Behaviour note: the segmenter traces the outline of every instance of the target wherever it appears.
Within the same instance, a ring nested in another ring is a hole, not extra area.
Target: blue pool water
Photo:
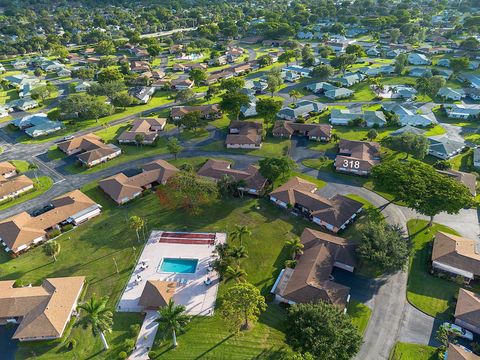
[[[195,273],[198,261],[197,259],[192,259],[170,258],[164,258],[160,266],[160,271],[164,272],[177,273]]]
[[[11,339],[17,327],[18,326],[5,326],[1,325],[0,328],[0,359],[5,360],[15,360],[15,353],[17,349],[17,345],[18,341]]]

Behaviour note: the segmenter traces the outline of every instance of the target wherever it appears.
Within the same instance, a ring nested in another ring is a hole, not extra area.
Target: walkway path
[[[135,348],[129,358],[131,360],[145,360],[149,359],[148,354],[149,350],[152,348],[158,328],[158,324],[155,320],[157,319],[158,315],[157,311],[153,310],[147,310],[137,339]]]

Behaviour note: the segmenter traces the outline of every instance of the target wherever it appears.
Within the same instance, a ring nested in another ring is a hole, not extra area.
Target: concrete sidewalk
[[[153,310],[149,310],[147,311],[138,336],[135,349],[132,353],[129,358],[131,360],[149,360],[148,354],[153,345],[158,328],[158,324],[155,320],[159,317],[157,311]]]

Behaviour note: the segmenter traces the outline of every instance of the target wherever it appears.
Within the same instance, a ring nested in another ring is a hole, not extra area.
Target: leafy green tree
[[[394,150],[406,153],[406,159],[410,154],[417,159],[422,160],[428,153],[429,144],[428,140],[425,136],[421,135],[414,134],[410,132],[406,132],[398,136],[388,138],[389,142],[389,147]]]
[[[362,57],[366,56],[365,52],[362,46],[357,44],[350,44],[346,47],[345,52],[348,54],[352,54],[356,56],[357,57]]]
[[[161,51],[161,48],[159,44],[152,44],[147,47],[147,51],[151,57],[155,57],[159,55]]]
[[[312,75],[313,77],[323,81],[324,80],[326,80],[332,76],[334,72],[334,69],[329,65],[319,65],[313,68]]]
[[[126,107],[139,104],[138,103],[138,99],[130,95],[125,91],[123,91],[113,95],[112,96],[111,100],[114,106],[121,107],[125,108]]]
[[[99,54],[106,55],[111,55],[115,53],[116,49],[114,44],[113,41],[109,40],[100,40],[95,47],[95,52]]]
[[[134,215],[135,216],[131,216],[129,220],[129,227],[134,230],[135,230],[137,238],[137,241],[140,242],[140,236],[139,231],[144,228],[145,224],[145,220],[138,216]]]
[[[196,95],[196,93],[191,89],[184,89],[179,91],[178,91],[175,97],[175,102],[187,102],[194,99]]]
[[[267,90],[271,93],[271,97],[273,97],[273,95],[282,84],[283,82],[280,71],[277,69],[272,69],[267,76],[266,82],[267,84]]]
[[[468,37],[460,43],[460,48],[467,50],[476,50],[480,47],[480,43],[476,38],[472,37]]]
[[[43,246],[43,250],[47,256],[52,256],[55,262],[56,260],[57,262],[57,256],[60,252],[61,248],[60,243],[56,242],[58,241],[51,240],[53,241],[49,241]]]
[[[258,116],[263,117],[268,124],[273,123],[275,119],[277,114],[283,106],[282,101],[275,100],[271,98],[263,98],[259,99],[256,105],[256,109]]]
[[[123,81],[124,77],[120,70],[114,67],[109,67],[102,69],[97,75],[97,81],[102,84],[107,82],[122,81]]]
[[[207,73],[203,70],[199,69],[193,69],[189,72],[189,76],[190,80],[194,81],[197,86],[201,84],[205,81],[206,81],[208,77]]]
[[[294,89],[293,89],[289,91],[289,95],[293,100],[295,103],[302,95],[298,90]]]
[[[252,284],[245,282],[240,282],[227,289],[223,298],[221,310],[222,316],[231,323],[232,327],[240,328],[245,330],[250,328],[251,324],[257,321],[259,316],[267,307],[264,297],[261,295],[259,290]]]
[[[444,77],[437,75],[430,77],[430,91],[429,95],[432,97],[435,97],[438,93],[440,89],[446,85],[446,80]]]
[[[339,55],[333,59],[332,59],[330,63],[332,67],[336,68],[342,71],[342,73],[345,73],[349,66],[355,64],[356,60],[356,56],[353,54],[341,54]]]
[[[78,306],[79,311],[81,311],[81,316],[76,324],[86,328],[90,326],[94,335],[99,335],[102,341],[105,350],[109,349],[104,333],[112,331],[113,319],[113,313],[107,306],[108,300],[109,300],[108,296],[98,298],[93,295],[89,301]]]
[[[137,133],[134,138],[134,140],[137,146],[138,146],[142,145],[145,139],[145,138],[144,134],[140,133]]]
[[[288,66],[291,61],[295,56],[295,54],[293,50],[286,50],[285,52],[280,55],[279,54],[278,61],[281,62],[288,64],[286,65]]]
[[[236,261],[238,267],[240,264],[240,260],[247,258],[248,258],[248,252],[245,246],[241,245],[239,246],[234,246],[230,247],[229,252],[229,256]]]
[[[420,94],[424,95],[432,93],[432,85],[430,81],[430,78],[426,77],[421,77],[416,80],[416,82],[415,87]]]
[[[221,110],[229,114],[232,118],[239,119],[240,111],[241,107],[249,104],[249,99],[247,95],[243,93],[236,91],[228,91],[222,95],[222,99],[220,105]]]
[[[46,83],[48,84],[38,86],[33,88],[31,91],[31,97],[34,99],[39,99],[43,102],[48,98],[52,96],[57,90],[56,86],[50,83]]]
[[[401,270],[406,263],[409,257],[409,250],[407,241],[404,237],[400,227],[396,226],[392,226],[383,221],[370,221],[361,228],[361,239],[357,249],[357,253],[362,261],[377,268],[383,272]]]
[[[233,241],[238,240],[241,246],[243,246],[243,237],[246,236],[251,237],[252,233],[246,225],[240,225],[236,224],[234,229],[230,234],[230,236]]]
[[[172,343],[174,347],[178,346],[176,334],[184,331],[186,325],[190,322],[191,318],[186,312],[185,306],[181,305],[175,305],[174,301],[171,298],[167,306],[161,307],[158,311],[158,318],[155,320],[158,324],[159,330],[163,332],[163,334],[172,333]]]
[[[289,157],[284,156],[280,158],[265,158],[259,161],[260,171],[261,174],[272,183],[281,178],[286,179],[296,167],[296,163]]]
[[[200,111],[193,111],[184,115],[181,119],[177,120],[176,124],[177,124],[178,127],[183,127],[186,131],[190,131],[192,130],[196,132],[199,129],[205,128],[208,122],[207,121],[202,115]]]
[[[293,348],[293,349],[302,353],[310,353],[315,359],[330,360],[351,360],[359,350],[362,343],[362,338],[357,329],[348,316],[344,314],[342,309],[337,306],[320,301],[316,303],[298,304],[291,306],[288,312],[287,321],[287,341]]]
[[[214,96],[220,92],[220,90],[219,86],[209,86],[205,95],[205,100],[210,101]]]
[[[454,76],[461,72],[469,69],[469,59],[466,57],[461,57],[459,58],[451,58],[450,61],[450,69],[454,72]]]
[[[402,74],[404,70],[408,63],[408,55],[404,53],[400,53],[395,59],[394,68],[396,74]]]
[[[237,77],[233,77],[228,79],[223,79],[220,84],[220,89],[225,90],[228,92],[236,92],[240,90],[244,87],[245,82],[243,78]]]
[[[463,208],[471,206],[472,201],[472,197],[468,188],[454,179],[440,174],[431,166],[415,160],[407,161],[391,160],[380,163],[372,169],[372,175],[375,186],[382,189],[387,189],[395,198],[395,200],[404,202],[406,206],[422,214],[430,217],[429,227],[433,224],[434,216],[442,212],[446,212],[450,214],[456,214]]]
[[[69,52],[68,50],[65,46],[58,44],[53,44],[51,50],[51,54],[59,58],[67,58],[68,54],[69,56]]]
[[[210,205],[217,201],[219,193],[215,182],[198,176],[194,173],[189,171],[180,171],[168,179],[166,184],[158,188],[157,195],[162,206],[171,209],[176,209],[181,208],[187,212],[196,215],[201,213],[202,208]]]
[[[94,83],[87,89],[87,93],[91,95],[100,96],[106,96],[111,100],[116,97],[117,97],[119,93],[125,91],[126,87],[123,81],[116,80],[114,81],[109,81],[101,83]]]
[[[260,68],[266,67],[267,66],[273,64],[273,60],[271,56],[267,54],[260,57],[259,56],[258,63]]]
[[[436,340],[440,342],[442,344],[439,348],[440,351],[444,353],[448,348],[450,343],[456,344],[458,342],[457,338],[461,336],[461,335],[460,331],[443,326],[440,326],[436,333]]]
[[[84,80],[91,80],[93,79],[95,75],[95,71],[93,68],[87,67],[80,67],[82,68],[72,70],[72,78],[76,78]]]
[[[167,142],[167,150],[168,150],[170,154],[174,155],[175,160],[177,159],[177,155],[182,152],[183,148],[181,145],[179,140],[175,137],[170,137]]]
[[[378,132],[374,129],[370,129],[367,133],[367,138],[371,141],[372,141],[378,137]]]

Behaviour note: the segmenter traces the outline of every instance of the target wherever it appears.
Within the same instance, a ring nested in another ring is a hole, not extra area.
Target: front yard
[[[397,342],[393,349],[389,360],[438,360],[437,352],[437,348],[425,345]]]

